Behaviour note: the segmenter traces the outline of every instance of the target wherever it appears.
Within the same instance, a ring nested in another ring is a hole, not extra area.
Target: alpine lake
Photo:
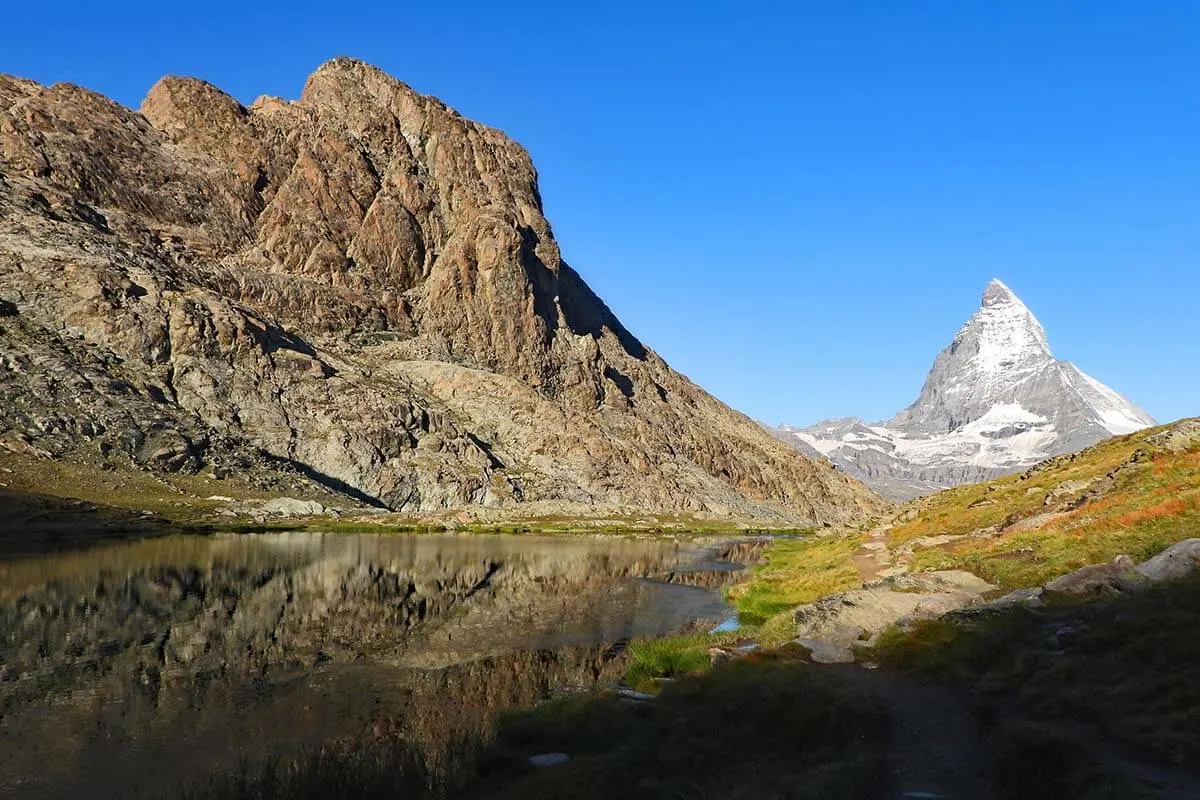
[[[451,757],[457,742],[486,736],[496,712],[531,705],[560,693],[613,685],[624,674],[630,640],[728,624],[732,613],[721,592],[762,543],[662,537],[324,533],[319,532],[165,536],[103,543],[83,549],[1,556],[0,566],[0,796],[30,798],[85,797],[170,797],[210,775],[385,733],[418,749],[431,764]]]

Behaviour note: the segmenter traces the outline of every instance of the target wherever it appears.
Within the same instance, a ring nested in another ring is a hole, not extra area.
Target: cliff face
[[[876,499],[854,481],[798,455],[676,373],[628,332],[561,257],[542,209],[533,164],[520,145],[367,65],[339,58],[316,70],[295,103],[265,96],[248,108],[203,81],[168,76],[153,87],[138,114],[79,87],[0,78],[0,425],[4,438],[63,458],[129,459],[151,469],[266,469],[281,463],[396,511],[420,511],[474,504],[505,506],[533,500],[769,516],[810,522],[842,522],[875,507]]]

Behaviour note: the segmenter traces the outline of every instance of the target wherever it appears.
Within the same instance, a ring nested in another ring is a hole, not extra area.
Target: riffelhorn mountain
[[[858,480],[801,455],[690,382],[630,333],[562,257],[542,208],[534,166],[522,146],[366,64],[341,57],[319,67],[295,102],[264,96],[249,107],[199,79],[163,77],[135,112],[78,86],[0,77],[0,444],[9,450],[115,468],[241,474],[269,485],[273,473],[300,474],[378,506],[409,513],[472,506],[547,508],[564,514],[602,507],[689,511],[799,523],[843,523],[878,507],[879,501]]]
[[[810,455],[822,455],[890,499],[906,499],[962,483],[985,480],[1021,470],[1050,456],[1076,451],[1114,435],[1129,433],[1156,424],[1148,414],[1074,365],[1053,357],[1042,325],[1020,299],[1000,280],[992,280],[984,291],[981,306],[936,359],[916,402],[886,422],[868,423],[854,417],[827,421],[805,428],[782,426],[779,434]]]

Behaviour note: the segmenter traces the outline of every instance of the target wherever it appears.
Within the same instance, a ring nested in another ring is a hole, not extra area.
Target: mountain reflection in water
[[[287,533],[207,537],[174,536],[0,563],[0,794],[35,798],[169,792],[214,770],[387,727],[419,745],[434,758],[457,737],[481,732],[498,709],[535,702],[558,685],[586,686],[619,677],[623,667],[620,644],[631,637],[668,633],[695,621],[717,621],[729,613],[715,587],[731,569],[700,546],[669,541],[581,538]]]

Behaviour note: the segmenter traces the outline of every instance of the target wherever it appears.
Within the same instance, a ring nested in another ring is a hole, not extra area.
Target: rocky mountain
[[[823,422],[806,428],[781,427],[780,434],[806,453],[819,453],[891,499],[906,499],[958,484],[979,481],[1021,470],[1050,456],[1076,451],[1114,435],[1124,434],[1157,424],[1150,416],[1116,392],[1051,353],[1043,327],[1029,309],[998,279],[987,286],[979,309],[937,357],[916,402],[886,422],[868,423],[854,417]]]
[[[533,163],[520,145],[366,64],[340,57],[318,68],[295,102],[264,96],[248,108],[204,81],[170,76],[156,83],[137,112],[77,86],[0,77],[0,445],[46,457],[155,470],[247,475],[298,474],[377,506],[409,512],[474,505],[543,508],[568,514],[598,506],[680,510],[820,523],[848,522],[879,503],[859,482],[791,450],[687,380],[631,334],[562,258],[543,211]]]

